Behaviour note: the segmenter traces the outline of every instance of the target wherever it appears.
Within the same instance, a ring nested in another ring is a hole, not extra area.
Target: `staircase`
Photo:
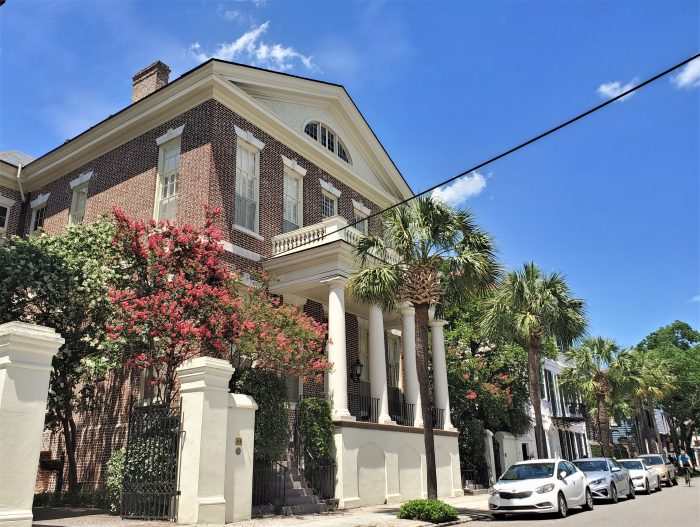
[[[282,462],[288,469],[285,479],[285,504],[282,508],[280,514],[285,516],[307,514],[311,514],[328,512],[329,508],[327,504],[321,501],[314,491],[307,484],[299,469],[294,450],[294,446],[291,442],[288,450],[286,462]]]

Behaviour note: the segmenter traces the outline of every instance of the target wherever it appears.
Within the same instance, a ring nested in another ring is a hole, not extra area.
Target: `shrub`
[[[299,407],[298,428],[301,439],[310,455],[319,463],[331,462],[334,458],[333,452],[334,446],[334,429],[332,420],[330,402],[323,398],[308,398],[301,401]]]
[[[124,470],[125,454],[126,448],[123,447],[112,453],[107,463],[107,471],[106,484],[109,502],[110,511],[115,515],[120,511],[122,498],[122,487]]]
[[[451,506],[439,500],[433,500],[417,499],[406,502],[401,506],[397,515],[398,519],[410,519],[423,521],[427,521],[433,523],[440,523],[457,520],[458,516],[457,511]]]
[[[77,507],[101,509],[105,509],[109,507],[109,502],[108,495],[106,490],[95,490],[93,491],[84,491],[76,493],[66,493],[42,492],[34,495],[33,504],[34,507]]]
[[[282,459],[288,447],[289,440],[288,410],[286,384],[284,379],[273,372],[261,369],[251,368],[242,372],[236,383],[236,392],[251,395],[259,407],[255,414],[254,455],[255,459],[261,461],[276,461]]]

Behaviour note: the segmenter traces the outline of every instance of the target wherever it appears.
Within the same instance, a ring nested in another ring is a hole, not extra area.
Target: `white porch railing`
[[[296,252],[340,240],[345,241],[355,246],[363,234],[362,232],[353,227],[348,227],[348,222],[339,215],[326,219],[321,222],[286,233],[278,235],[272,238],[272,257]],[[397,263],[399,259],[397,255],[391,255],[389,263]]]

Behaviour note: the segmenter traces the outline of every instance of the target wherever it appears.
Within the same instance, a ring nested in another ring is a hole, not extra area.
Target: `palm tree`
[[[658,428],[655,424],[654,406],[657,401],[672,392],[675,379],[667,362],[657,355],[641,348],[634,348],[627,354],[625,364],[625,375],[630,396],[633,400],[633,405],[638,424],[640,440],[640,447],[648,453],[660,453],[661,447],[661,441]],[[654,441],[654,452],[650,452],[647,440],[653,435]],[[651,427],[647,422],[647,418],[652,422]]]
[[[437,498],[437,483],[431,407],[427,387],[429,382],[428,363],[428,311],[431,306],[440,306],[446,302],[462,302],[470,294],[481,293],[498,278],[500,268],[494,256],[494,246],[491,237],[474,223],[471,212],[464,210],[455,210],[433,197],[419,197],[409,205],[390,209],[382,215],[382,237],[371,234],[362,236],[357,243],[356,253],[360,266],[348,281],[348,290],[353,297],[362,303],[378,305],[389,311],[400,303],[408,302],[415,308],[416,342],[416,360],[423,420],[426,457],[428,498]]]
[[[612,453],[610,426],[609,420],[613,403],[613,397],[620,392],[620,381],[623,376],[618,358],[621,352],[619,347],[614,340],[598,336],[585,339],[578,346],[569,348],[564,353],[564,357],[570,365],[561,373],[560,382],[564,391],[570,394],[578,393],[586,405],[594,408],[593,413],[604,457],[610,457]]]
[[[535,416],[535,435],[538,457],[547,458],[546,439],[542,421],[540,388],[540,369],[543,343],[547,337],[553,337],[565,345],[569,345],[583,334],[586,327],[584,303],[581,299],[572,297],[570,290],[563,276],[556,272],[549,274],[544,273],[533,263],[525,263],[522,270],[509,272],[498,284],[493,294],[486,299],[480,323],[483,334],[488,338],[495,341],[509,340],[519,342],[528,350],[528,376],[530,397]]]

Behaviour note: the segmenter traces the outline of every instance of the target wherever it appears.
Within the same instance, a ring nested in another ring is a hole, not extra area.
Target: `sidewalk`
[[[232,527],[275,527],[303,525],[307,527],[417,527],[427,525],[425,522],[396,519],[399,505],[385,505],[344,510],[326,514],[294,516],[271,516],[228,525]],[[119,517],[83,509],[37,508],[33,527],[157,527],[174,526],[172,522],[154,521],[121,520]],[[488,514],[487,495],[451,497],[443,500],[457,509],[460,514],[459,520],[463,522]]]

